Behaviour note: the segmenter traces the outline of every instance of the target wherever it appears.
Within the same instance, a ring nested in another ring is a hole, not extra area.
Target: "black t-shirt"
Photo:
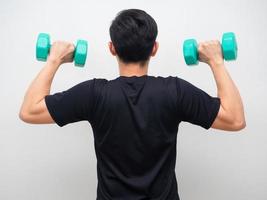
[[[97,196],[97,200],[179,200],[178,190],[175,172],[176,156],[176,142],[179,123],[185,121],[202,127],[206,129],[210,128],[219,111],[220,103],[220,99],[210,96],[203,91],[182,79],[170,76],[166,77],[144,75],[128,77],[121,76],[113,80],[99,79],[92,79],[81,83],[65,91],[51,95],[45,97],[46,104],[51,116],[59,126],[63,126],[67,124],[84,120],[88,121],[92,127],[94,138],[95,149],[97,160],[97,175],[98,179]]]

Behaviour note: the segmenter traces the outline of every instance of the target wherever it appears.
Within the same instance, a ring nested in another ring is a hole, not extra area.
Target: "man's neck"
[[[120,76],[124,76],[128,77],[133,76],[140,76],[147,75],[148,69],[148,62],[144,63],[146,64],[136,63],[131,63],[127,64],[122,62],[119,62],[119,70]]]

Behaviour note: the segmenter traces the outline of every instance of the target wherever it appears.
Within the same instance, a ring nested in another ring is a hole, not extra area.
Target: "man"
[[[50,54],[46,64],[31,84],[25,96],[20,113],[20,118],[25,122],[38,124],[55,123],[61,126],[71,123],[86,120],[91,124],[93,130],[97,160],[98,185],[97,194],[97,200],[151,200],[175,200],[179,199],[175,173],[176,151],[176,141],[179,123],[183,120],[207,129],[211,128],[233,131],[237,131],[245,128],[245,119],[242,101],[237,88],[225,68],[219,41],[210,41],[199,44],[199,59],[210,66],[217,84],[218,97],[212,97],[203,91],[184,80],[177,77],[155,77],[147,75],[149,61],[151,57],[155,55],[158,49],[157,36],[157,25],[153,18],[144,11],[130,8],[119,13],[110,26],[110,34],[111,40],[109,47],[111,54],[117,58],[120,74],[115,80],[97,79],[87,80],[65,91],[51,95],[50,90],[53,77],[61,64],[73,61],[74,44],[63,42],[55,42],[52,46]]]

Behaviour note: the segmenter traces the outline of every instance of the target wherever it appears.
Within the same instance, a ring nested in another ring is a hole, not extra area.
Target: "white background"
[[[0,200],[87,200],[96,198],[97,178],[93,136],[90,124],[82,122],[60,128],[56,125],[28,125],[19,120],[18,114],[26,89],[45,63],[35,60],[35,45],[38,32],[49,32],[54,40],[65,40],[74,42],[79,38],[87,39],[89,43],[89,52],[86,67],[82,69],[76,68],[71,64],[63,65],[56,74],[52,87],[52,93],[64,90],[82,81],[96,77],[110,79],[116,78],[118,74],[116,59],[110,55],[107,46],[109,39],[109,28],[111,21],[120,10],[127,8],[138,8],[147,11],[158,22],[160,48],[156,57],[151,60],[149,75],[162,76],[178,76],[187,80],[216,97],[216,86],[209,67],[204,64],[191,68],[184,64],[182,53],[182,41],[189,37],[194,37],[198,40],[220,39],[223,32],[232,31],[236,33],[239,49],[237,62],[227,62],[227,68],[238,86],[243,99],[246,113],[247,127],[239,133],[235,133],[212,130],[207,131],[201,128],[184,123],[180,125],[178,138],[176,171],[180,196],[182,200],[267,200],[267,133],[266,129],[267,53],[267,0],[222,0],[180,1],[176,0],[154,1],[129,0],[109,1],[85,1],[81,0],[69,1],[41,0],[9,1],[0,0],[0,92]]]

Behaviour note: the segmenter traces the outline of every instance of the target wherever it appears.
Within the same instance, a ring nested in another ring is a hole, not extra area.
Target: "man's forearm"
[[[48,61],[32,82],[27,91],[25,95],[23,103],[21,107],[21,111],[26,110],[29,112],[31,111],[31,107],[34,105],[38,104],[41,100],[43,100],[46,95],[50,94],[50,90],[53,79],[57,70],[58,70],[59,66],[59,62],[52,61]]]
[[[225,111],[231,115],[233,121],[242,122],[244,121],[244,112],[242,100],[240,96],[239,92],[235,84],[231,78],[224,64],[222,63],[218,64],[212,63],[211,66],[212,72],[213,72],[217,87],[218,96],[221,100],[221,105]]]

